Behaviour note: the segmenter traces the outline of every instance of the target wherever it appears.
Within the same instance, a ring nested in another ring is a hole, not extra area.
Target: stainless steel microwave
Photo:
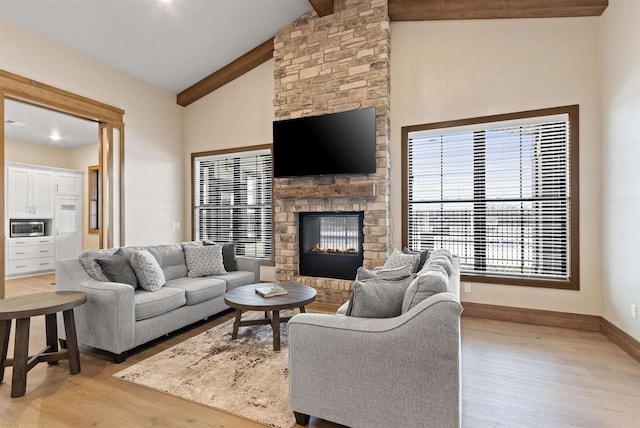
[[[11,220],[10,223],[10,237],[21,237],[44,236],[45,234],[45,221],[31,221]]]

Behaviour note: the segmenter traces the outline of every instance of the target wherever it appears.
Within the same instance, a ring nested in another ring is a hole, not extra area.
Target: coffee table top
[[[236,288],[225,293],[225,303],[231,307],[238,309],[262,311],[267,311],[289,309],[301,307],[313,302],[316,298],[316,290],[308,286],[295,284],[273,283],[257,283]],[[257,287],[279,286],[285,288],[289,294],[270,297],[263,297],[254,291]]]
[[[54,291],[52,292],[47,292],[30,294],[8,298],[0,300],[0,320],[6,320],[26,318],[41,315],[45,315],[67,310],[83,304],[87,299],[86,293],[73,291]]]

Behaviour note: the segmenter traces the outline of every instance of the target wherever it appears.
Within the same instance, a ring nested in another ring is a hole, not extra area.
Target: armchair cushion
[[[415,274],[402,278],[378,278],[366,280],[356,280],[354,284],[346,315],[355,317],[372,318],[388,318],[395,317],[401,314],[402,306],[405,293],[408,287],[415,278]]]
[[[406,290],[403,300],[401,312],[403,314],[412,309],[425,299],[435,294],[448,291],[449,276],[442,268],[436,268],[422,273],[415,278]]]
[[[412,264],[408,264],[394,268],[386,269],[381,267],[370,270],[363,267],[358,268],[356,276],[356,280],[363,280],[375,278],[391,278],[406,277],[412,273]]]

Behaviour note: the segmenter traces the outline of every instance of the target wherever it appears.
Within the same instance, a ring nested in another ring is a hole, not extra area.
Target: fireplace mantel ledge
[[[280,198],[315,198],[338,197],[376,197],[376,183],[348,183],[346,184],[316,185],[308,186],[297,186],[275,187],[275,195]]]

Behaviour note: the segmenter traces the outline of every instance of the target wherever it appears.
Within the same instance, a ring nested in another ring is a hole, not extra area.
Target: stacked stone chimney
[[[319,115],[369,107],[376,108],[376,150],[377,168],[375,174],[290,178],[274,179],[274,236],[276,280],[309,285],[317,289],[319,302],[342,303],[349,298],[353,281],[328,278],[301,277],[298,268],[298,213],[313,211],[364,211],[364,267],[383,265],[388,252],[390,239],[389,190],[390,163],[389,159],[390,37],[390,25],[387,0],[335,0],[333,14],[320,18],[313,10],[277,32],[274,44],[275,76],[275,120]]]

